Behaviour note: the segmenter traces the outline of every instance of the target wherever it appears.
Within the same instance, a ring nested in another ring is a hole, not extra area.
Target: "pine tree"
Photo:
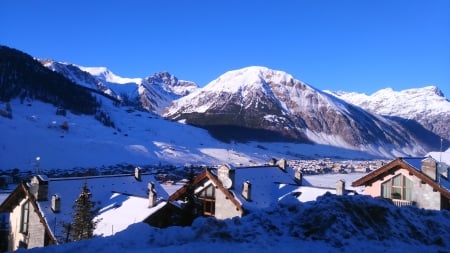
[[[94,210],[95,203],[91,199],[92,195],[85,182],[83,186],[82,191],[79,196],[75,201],[73,208],[75,212],[73,218],[71,226],[71,236],[74,242],[75,241],[92,238],[93,236],[93,232],[98,222],[99,221],[94,221],[96,210]]]

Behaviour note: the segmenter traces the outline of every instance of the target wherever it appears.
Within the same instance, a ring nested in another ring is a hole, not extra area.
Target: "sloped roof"
[[[223,192],[228,198],[234,204],[238,210],[242,211],[242,207],[240,203],[236,200],[232,193],[223,187],[222,183],[207,169],[206,168],[203,172],[196,176],[192,182],[188,183],[179,189],[169,197],[169,201],[174,201],[178,200],[187,193],[189,187],[195,187],[197,186],[205,180],[211,180],[214,186],[219,190]]]
[[[286,195],[292,193],[298,186],[294,180],[294,177],[287,172],[281,169],[277,166],[261,166],[257,167],[245,167],[235,168],[235,181],[232,190],[236,199],[240,202],[244,209],[248,210],[263,209],[275,205],[282,198]],[[243,183],[247,181],[251,183],[251,197],[249,202],[241,194]]]
[[[253,210],[266,208],[277,203],[282,198],[288,194],[292,193],[298,187],[293,178],[289,173],[282,170],[277,166],[258,166],[254,167],[246,167],[230,168],[235,170],[234,182],[232,188],[229,190],[224,188],[222,184],[217,177],[217,170],[205,170],[195,178],[191,184],[187,184],[172,195],[170,196],[169,200],[178,200],[184,195],[189,187],[192,186],[196,187],[206,179],[211,180],[218,190],[222,191],[238,209]],[[242,186],[245,181],[249,181],[252,185],[251,196],[251,200],[247,201],[241,194]]]
[[[64,238],[64,232],[62,223],[66,223],[71,222],[72,218],[74,202],[78,197],[85,182],[92,195],[92,200],[96,203],[95,208],[99,208],[99,213],[96,218],[100,219],[94,232],[97,235],[111,235],[124,229],[133,223],[140,222],[161,208],[164,204],[168,197],[168,193],[155,179],[152,175],[147,175],[143,174],[140,181],[136,180],[134,175],[104,176],[73,178],[48,178],[48,200],[37,202],[38,207],[47,223],[54,233],[55,238]],[[155,207],[149,208],[148,191],[148,182],[154,182],[154,187],[156,191],[158,200]],[[57,194],[61,200],[61,211],[55,214],[51,209],[51,196]]]
[[[397,170],[402,168],[407,170],[410,174],[415,176],[419,178],[422,182],[426,183],[431,186],[434,190],[438,191],[447,198],[450,198],[450,182],[445,178],[438,176],[439,179],[438,182],[433,180],[424,174],[422,173],[421,162],[427,157],[416,157],[414,158],[398,158],[377,169],[355,181],[352,184],[353,187],[361,186],[365,185],[369,185],[383,177],[387,175],[391,174]]]

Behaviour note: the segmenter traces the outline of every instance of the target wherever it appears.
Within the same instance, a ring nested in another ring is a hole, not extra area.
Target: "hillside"
[[[111,237],[101,237],[78,242],[30,250],[26,252],[96,252],[146,252],[150,251],[161,252],[249,252],[301,252],[305,251],[322,252],[447,252],[450,245],[450,214],[446,211],[431,211],[408,207],[398,208],[384,200],[359,195],[351,196],[338,196],[326,194],[315,201],[300,203],[296,200],[288,198],[277,206],[264,211],[250,214],[241,218],[221,221],[213,218],[198,218],[191,227],[171,227],[164,229],[157,229],[144,224],[137,224]]]
[[[425,86],[427,87],[396,91],[390,88],[380,90],[370,95],[352,92],[329,92],[350,103],[361,107],[368,111],[393,118],[402,123],[413,120],[419,123],[425,128],[447,139],[446,146],[450,145],[450,101],[444,95],[438,87],[434,86]],[[440,141],[436,140],[437,144]]]
[[[225,143],[211,137],[206,130],[183,124],[166,120],[152,113],[136,110],[131,107],[120,107],[114,106],[112,101],[103,98],[102,108],[109,113],[110,120],[114,122],[115,128],[106,126],[91,116],[76,114],[69,112],[65,115],[56,115],[57,108],[50,104],[34,100],[27,100],[23,105],[18,98],[8,103],[12,112],[12,118],[0,117],[0,132],[2,136],[0,147],[0,170],[15,169],[34,171],[37,166],[44,170],[57,169],[105,168],[109,166],[119,164],[150,165],[167,164],[179,166],[187,164],[200,164],[215,165],[227,162],[248,165],[265,163],[272,157],[284,157],[288,159],[332,157],[339,159],[368,159],[376,157],[363,152],[321,145],[313,145],[286,143],[268,143],[260,142],[238,143]],[[67,130],[62,128],[63,122],[67,122]],[[37,156],[41,158],[38,164],[34,161]],[[6,107],[6,103],[0,103],[0,108]]]

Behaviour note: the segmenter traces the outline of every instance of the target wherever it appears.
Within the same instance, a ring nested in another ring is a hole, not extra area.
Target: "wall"
[[[422,184],[420,180],[416,177],[414,177],[413,184],[414,186],[412,194],[413,196],[413,201],[416,202],[416,206],[420,208],[428,209],[433,210],[440,210],[441,206],[441,195],[439,191],[434,192],[432,187],[430,185],[426,184]]]
[[[236,205],[233,204],[230,199],[227,199],[226,195],[221,191],[218,189],[216,189],[215,194],[216,201],[215,202],[215,217],[218,219],[225,219],[235,217],[242,217],[242,212],[238,210],[235,209],[237,209]]]
[[[420,208],[435,210],[440,210],[441,205],[440,200],[441,202],[440,192],[433,192],[432,187],[427,184],[422,184],[419,178],[409,175],[409,171],[405,169],[400,169],[395,172],[395,175],[389,175],[384,177],[383,180],[379,180],[373,183],[372,186],[366,186],[363,193],[375,197],[381,197],[381,183],[401,173],[413,182],[412,201],[415,202],[416,206]]]
[[[22,208],[25,202],[23,200],[20,205],[16,206],[13,210],[10,215],[10,219],[11,225],[9,249],[13,251],[18,249],[20,241],[27,243],[29,248],[40,247],[44,246],[44,240],[45,232],[44,225],[40,221],[37,211],[33,209],[33,205],[30,204],[29,221],[28,234],[24,234],[20,232]]]

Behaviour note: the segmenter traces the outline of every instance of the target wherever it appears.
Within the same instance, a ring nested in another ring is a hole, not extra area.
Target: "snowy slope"
[[[33,170],[38,166],[43,169],[70,169],[76,167],[99,167],[123,163],[139,165],[150,165],[159,163],[176,165],[193,164],[217,165],[227,162],[248,165],[265,163],[272,157],[279,157],[293,158],[298,155],[300,157],[332,157],[339,153],[341,158],[350,158],[361,159],[374,157],[361,152],[317,145],[274,143],[223,143],[211,137],[205,130],[166,120],[147,112],[135,111],[129,107],[119,107],[113,106],[111,101],[105,99],[102,104],[104,110],[108,112],[116,128],[106,127],[89,115],[78,115],[68,112],[66,116],[56,115],[54,106],[38,101],[27,101],[22,105],[19,100],[11,100],[11,106],[13,115],[12,119],[0,117],[0,131],[2,135],[0,146],[0,169],[9,169],[18,168],[22,170]],[[65,131],[60,127],[64,122],[68,122],[69,130]],[[36,156],[41,158],[37,166],[36,162]],[[0,102],[0,108],[5,107]]]

